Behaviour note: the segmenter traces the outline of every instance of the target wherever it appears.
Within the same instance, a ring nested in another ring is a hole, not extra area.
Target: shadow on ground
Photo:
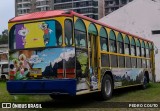
[[[94,93],[90,94],[87,94],[78,96],[70,97],[66,97],[66,96],[59,99],[54,99],[50,101],[40,102],[41,105],[42,103],[42,107],[45,108],[108,108],[106,107],[110,108],[113,107],[113,108],[117,106],[117,108],[119,107],[123,107],[125,106],[124,103],[119,103],[120,106],[118,106],[112,102],[103,101],[98,97],[99,93]],[[135,86],[137,87],[131,87],[120,89],[118,89],[114,90],[113,95],[114,98],[125,95],[126,94],[132,92],[138,91],[142,89],[140,86]],[[149,85],[148,88],[150,87]]]

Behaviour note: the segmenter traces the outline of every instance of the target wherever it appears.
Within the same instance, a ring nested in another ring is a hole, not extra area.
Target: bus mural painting
[[[88,57],[87,53],[79,50],[77,50],[76,53],[77,57],[76,66],[76,76],[78,81],[77,82],[77,90],[80,90],[89,89],[89,85],[88,70]]]
[[[45,45],[47,45],[49,43],[50,39],[50,34],[52,31],[53,30],[49,29],[49,24],[43,23],[41,25],[40,23],[40,28],[44,31],[44,35],[43,36]]]
[[[48,94],[53,98],[59,94],[61,95],[66,94],[74,96],[88,93],[99,92],[100,96],[103,100],[110,99],[114,89],[133,86],[141,85],[143,89],[147,88],[148,83],[154,79],[155,72],[154,57],[154,45],[152,41],[148,40],[126,32],[122,31],[99,22],[72,11],[66,12],[62,10],[53,10],[55,11],[38,12],[20,16],[14,18],[9,21],[9,49],[10,79],[7,83],[7,89],[10,94]]]
[[[50,78],[53,79],[58,77],[57,72],[58,69],[63,69],[63,64],[65,63],[69,63],[67,64],[72,65],[68,62],[72,61],[73,58],[74,60],[75,54],[75,50],[71,48],[67,48],[65,49],[59,48],[55,49],[51,48],[51,49],[40,50],[36,51],[34,50],[30,51],[24,50],[20,52],[13,53],[9,56],[13,59],[10,60],[10,65],[11,69],[10,69],[12,72],[14,68],[15,72],[15,80],[30,79],[34,76],[37,77],[36,75],[32,75],[31,71],[32,72],[38,72],[39,76],[42,76],[41,80],[42,79]],[[35,71],[38,67],[40,70]]]
[[[20,49],[33,47],[37,47],[52,46],[57,46],[58,42],[57,40],[59,39],[57,35],[56,37],[56,33],[57,33],[55,29],[56,25],[55,27],[56,22],[54,21],[43,21],[45,22],[40,22],[24,24],[19,24],[15,26],[16,36],[16,49]],[[52,37],[52,38],[49,37],[53,36]]]

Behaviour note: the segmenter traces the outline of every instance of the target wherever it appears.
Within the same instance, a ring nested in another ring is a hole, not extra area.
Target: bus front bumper
[[[76,80],[74,79],[58,79],[56,80],[25,80],[7,81],[7,89],[10,94],[63,94],[76,95]]]

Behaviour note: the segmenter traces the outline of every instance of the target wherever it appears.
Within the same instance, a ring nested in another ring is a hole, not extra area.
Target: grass
[[[94,94],[93,95],[91,94],[74,97],[69,98],[62,101],[54,101],[47,95],[11,95],[7,92],[6,87],[6,83],[4,82],[0,82],[0,102],[25,102],[40,103],[48,107],[53,107],[54,109],[55,110],[59,110],[74,111],[72,110],[79,111],[83,111],[87,109],[87,111],[99,111],[103,110],[112,111],[143,111],[141,110],[150,111],[158,111],[160,110],[155,108],[151,109],[135,108],[134,109],[128,108],[106,108],[108,109],[102,108],[93,108],[93,106],[97,106],[100,105],[103,107],[101,104],[105,105],[106,102],[160,102],[160,83],[150,83],[147,89],[143,90],[139,87],[135,87],[122,89],[118,89],[114,91],[113,96],[110,100],[105,101],[101,101],[97,100]],[[49,111],[53,109],[44,109]],[[67,108],[63,108],[66,107],[67,105]],[[15,111],[17,111],[16,109]]]
[[[47,95],[10,95],[7,90],[6,87],[6,83],[4,82],[0,82],[0,102],[45,102],[43,101],[53,100]]]
[[[115,89],[115,94],[114,94],[112,99],[107,102],[160,102],[160,83],[150,83],[147,88],[148,89],[142,90],[141,87],[133,87],[122,89],[121,89],[116,92],[116,91]]]

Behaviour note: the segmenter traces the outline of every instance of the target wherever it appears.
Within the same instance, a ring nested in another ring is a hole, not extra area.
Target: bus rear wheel
[[[111,76],[110,76],[106,74],[103,78],[102,82],[101,91],[101,96],[102,100],[107,100],[111,98],[112,97],[113,89],[113,82]]]
[[[7,80],[5,76],[3,75],[2,74],[1,79],[2,81],[6,81]]]

